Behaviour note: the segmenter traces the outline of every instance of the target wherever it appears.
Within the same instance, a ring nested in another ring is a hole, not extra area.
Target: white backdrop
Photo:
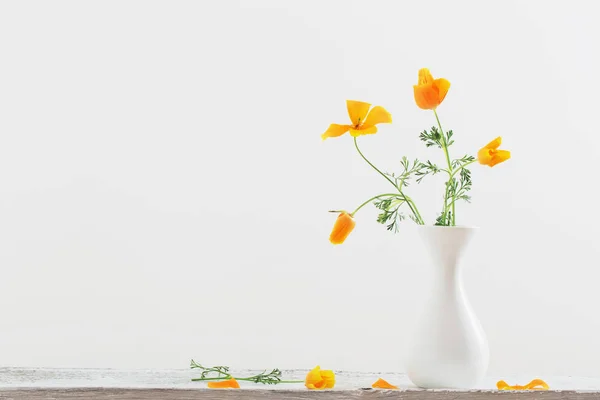
[[[474,152],[499,134],[514,158],[494,168],[473,166],[473,204],[458,207],[458,223],[482,227],[465,258],[465,288],[489,337],[491,352],[490,374],[600,375],[599,256],[600,220],[595,187],[600,138],[597,116],[600,64],[595,37],[600,37],[593,1],[245,1],[2,1],[0,14],[0,366],[152,368],[186,368],[191,357],[208,364],[225,364],[237,368],[308,368],[317,364],[337,370],[403,371],[408,341],[427,290],[429,261],[410,221],[395,236],[376,223],[373,206],[357,215],[357,227],[343,246],[332,247],[327,239],[335,217],[327,209],[351,208],[388,187],[355,153],[349,136],[321,141],[320,135],[331,122],[346,123],[345,99],[357,99],[384,106],[394,115],[393,125],[381,125],[379,134],[360,139],[364,152],[384,170],[397,170],[402,154],[442,161],[441,152],[423,148],[417,134],[434,123],[432,114],[415,107],[412,91],[419,68],[428,67],[436,77],[447,77],[453,85],[439,112],[444,125],[456,132],[455,156]],[[439,208],[442,179],[410,189],[430,224]]]

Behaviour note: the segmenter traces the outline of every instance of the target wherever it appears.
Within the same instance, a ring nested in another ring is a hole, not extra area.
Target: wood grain
[[[130,389],[108,388],[81,388],[63,389],[53,388],[45,389],[41,388],[23,389],[0,389],[0,399],[29,399],[33,400],[68,399],[112,400],[116,399],[133,400],[234,400],[308,400],[312,399],[327,400],[344,400],[361,399],[378,400],[382,399],[409,400],[489,400],[493,399],[510,400],[526,400],[530,399],[549,400],[561,400],[600,399],[600,392],[555,391],[505,392],[489,391],[472,391],[468,392],[446,391],[426,391],[422,390],[400,391],[359,389],[355,390],[333,391],[267,390],[218,390],[196,389]]]
[[[552,390],[545,392],[532,391],[526,392],[499,392],[494,389],[499,377],[487,377],[476,390],[453,391],[439,390],[424,390],[414,387],[406,375],[399,373],[377,373],[342,371],[336,372],[336,388],[330,391],[310,391],[305,389],[302,384],[277,387],[258,385],[241,381],[242,390],[212,390],[206,388],[206,383],[191,381],[199,375],[196,371],[187,369],[169,369],[165,370],[145,369],[139,370],[0,367],[0,399],[44,399],[80,399],[101,400],[110,399],[179,400],[196,399],[203,400],[230,399],[251,400],[257,399],[276,400],[351,400],[356,399],[379,400],[383,399],[410,400],[473,400],[510,399],[531,400],[600,399],[600,378],[582,377],[548,377],[547,381]],[[399,386],[404,390],[392,391],[367,389],[380,377]],[[282,373],[288,380],[303,380],[308,370],[287,370]],[[512,384],[522,384],[531,380],[533,376],[504,376],[503,379]],[[235,376],[249,376],[257,371],[235,371]]]

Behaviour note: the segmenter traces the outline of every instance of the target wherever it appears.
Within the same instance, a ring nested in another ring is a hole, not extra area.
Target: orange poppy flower
[[[443,101],[450,87],[450,82],[444,78],[434,79],[430,72],[426,67],[419,70],[419,74],[418,84],[413,86],[414,88],[414,96],[416,104],[422,109],[432,110],[437,108]]]
[[[333,388],[335,384],[335,373],[331,370],[321,370],[319,365],[314,368],[307,375],[305,379],[305,386],[309,389],[314,389],[318,390],[329,389]]]
[[[376,106],[370,109],[372,104],[358,101],[347,100],[347,109],[352,125],[331,124],[325,133],[321,135],[323,140],[330,137],[338,137],[349,131],[353,137],[369,134],[374,134],[378,131],[376,125],[380,123],[392,123],[392,118],[390,113],[380,106]]]
[[[235,378],[230,378],[230,379],[222,381],[215,381],[209,382],[207,383],[208,387],[208,388],[217,389],[230,388],[234,388],[238,389],[240,388],[239,384]]]
[[[355,226],[356,222],[350,214],[346,212],[341,212],[336,220],[332,231],[329,238],[330,242],[335,245],[342,244],[353,230]]]
[[[485,165],[492,167],[496,165],[509,159],[511,155],[510,151],[502,150],[498,150],[498,148],[501,144],[502,140],[501,136],[497,138],[490,142],[486,146],[479,150],[477,157],[480,164]]]
[[[506,382],[502,380],[497,382],[497,388],[500,390],[549,390],[549,387],[547,383],[540,379],[534,379],[526,385],[517,385],[509,386]]]
[[[397,386],[393,385],[392,385],[383,379],[381,378],[379,378],[376,382],[372,384],[372,388],[385,389],[399,389]]]

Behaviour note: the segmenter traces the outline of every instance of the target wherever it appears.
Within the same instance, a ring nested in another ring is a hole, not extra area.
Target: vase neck
[[[460,272],[460,259],[464,251],[472,237],[474,232],[474,228],[452,227],[424,227],[420,232],[435,266],[439,270],[435,273],[441,273],[445,275],[458,276]]]

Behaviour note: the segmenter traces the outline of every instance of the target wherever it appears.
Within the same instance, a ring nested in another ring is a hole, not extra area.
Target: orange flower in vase
[[[485,165],[492,167],[507,160],[511,157],[510,151],[498,149],[502,142],[502,137],[498,137],[492,141],[478,151],[477,158],[480,164]]]
[[[419,70],[418,77],[418,84],[413,86],[414,90],[414,96],[416,104],[422,109],[431,110],[435,109],[443,102],[450,87],[450,82],[444,78],[434,79],[428,68],[423,68]]]
[[[347,108],[351,123],[350,125],[331,124],[329,127],[320,137],[324,140],[331,137],[338,137],[349,131],[353,137],[370,134],[375,134],[378,130],[376,125],[382,123],[392,123],[392,118],[390,113],[380,106],[376,106],[371,109],[371,104],[369,103],[351,100],[346,100]]]
[[[464,250],[477,229],[471,226],[457,225],[460,208],[472,200],[470,192],[473,186],[471,169],[476,162],[491,167],[510,159],[510,152],[500,149],[501,138],[495,139],[475,154],[453,155],[458,135],[451,129],[444,127],[437,108],[445,101],[451,85],[446,78],[434,78],[427,68],[418,70],[418,81],[413,87],[414,101],[418,107],[432,114],[432,125],[418,134],[418,138],[435,158],[418,159],[398,154],[399,163],[386,160],[386,170],[381,169],[359,148],[360,135],[377,133],[376,123],[391,123],[391,116],[385,109],[356,101],[347,101],[351,125],[333,124],[322,134],[322,138],[339,137],[350,131],[357,153],[381,180],[382,189],[366,195],[355,209],[349,208],[350,212],[336,209],[337,219],[329,238],[332,244],[343,244],[355,227],[354,217],[365,205],[373,205],[377,214],[376,221],[394,234],[400,231],[405,221],[428,226],[419,228],[420,235],[431,253],[440,289],[433,292],[433,298],[412,345],[407,367],[409,377],[414,384],[422,388],[475,387],[485,375],[489,359],[489,350],[484,331],[475,314],[469,311],[471,306],[462,288],[458,256]],[[422,182],[426,182],[435,175],[442,175],[444,184],[436,195],[441,200],[435,211],[435,218],[428,223],[423,217],[412,195],[413,188]],[[379,379],[372,387],[393,389],[394,385]],[[476,96],[482,98],[488,95],[485,87],[478,87],[480,95],[473,95],[468,102],[473,103]],[[396,149],[397,144],[385,143],[380,145],[390,152]],[[439,324],[439,315],[452,317]],[[405,95],[410,96],[410,90]]]

